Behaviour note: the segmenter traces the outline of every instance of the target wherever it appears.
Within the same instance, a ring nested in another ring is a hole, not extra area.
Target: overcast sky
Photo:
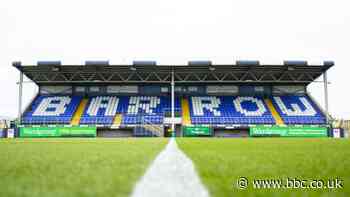
[[[152,59],[165,63],[181,63],[191,59],[209,59],[219,63],[231,63],[237,59],[252,59],[270,63],[280,63],[286,59],[309,60],[313,61],[334,60],[337,64],[329,71],[330,113],[336,117],[350,119],[350,68],[350,2],[346,0],[223,0],[143,0],[110,1],[104,0],[91,1],[87,0],[60,0],[56,1],[42,0],[21,1],[17,0],[1,0],[0,5],[0,85],[2,93],[0,100],[0,116],[17,116],[18,90],[16,83],[19,73],[11,66],[11,62],[17,60],[27,63],[34,63],[39,60],[60,60],[64,63],[81,64],[86,60],[108,59],[112,63],[128,63],[135,59]],[[321,83],[313,83],[308,89],[323,106],[323,87]],[[29,102],[37,90],[34,84],[27,83],[24,87],[24,106]]]

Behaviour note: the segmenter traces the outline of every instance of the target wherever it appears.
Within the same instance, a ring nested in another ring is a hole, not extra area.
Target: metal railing
[[[164,135],[164,127],[163,123],[161,124],[156,124],[146,118],[151,116],[148,114],[138,114],[136,117],[137,126],[145,128],[147,130],[148,130],[154,134],[154,135],[159,137]],[[164,114],[160,115],[156,115],[164,118]]]

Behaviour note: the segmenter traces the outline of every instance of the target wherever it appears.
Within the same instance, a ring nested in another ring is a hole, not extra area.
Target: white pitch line
[[[194,166],[192,162],[177,146],[175,139],[171,138],[169,142],[165,149],[158,155],[144,175],[136,185],[133,192],[131,196],[134,197],[208,197],[209,195],[207,189],[203,185],[200,180],[195,170]]]

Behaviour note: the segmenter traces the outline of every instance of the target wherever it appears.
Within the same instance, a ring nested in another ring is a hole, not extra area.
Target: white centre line
[[[200,180],[195,170],[194,166],[192,162],[178,147],[176,143],[175,139],[171,138],[169,142],[165,149],[158,155],[144,175],[136,185],[131,196],[134,197],[208,197],[209,195],[208,191],[203,185]]]

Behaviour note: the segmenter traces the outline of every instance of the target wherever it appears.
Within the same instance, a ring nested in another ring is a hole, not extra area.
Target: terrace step
[[[122,122],[122,114],[116,114],[116,115],[113,121],[112,127],[115,128],[119,128]]]
[[[74,115],[71,121],[71,125],[79,125],[80,121],[80,119],[88,102],[88,99],[83,99],[80,103],[77,110]]]
[[[277,125],[283,125],[284,123],[281,117],[275,108],[271,100],[269,99],[265,99],[265,101],[269,109],[270,110],[273,117],[274,118]]]
[[[191,125],[191,122],[190,111],[188,99],[184,98],[183,97],[181,101],[182,111],[182,124],[186,126],[187,125]]]

